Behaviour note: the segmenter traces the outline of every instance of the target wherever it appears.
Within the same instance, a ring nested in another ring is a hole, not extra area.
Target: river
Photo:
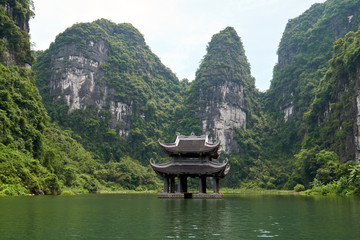
[[[221,200],[171,199],[158,199],[155,194],[97,194],[93,195],[61,196],[5,197],[0,197],[0,239],[63,239],[212,239],[259,239],[263,238],[282,239],[349,240],[360,239],[360,199],[356,198],[328,197],[311,197],[292,195],[269,195],[249,194],[227,195]]]

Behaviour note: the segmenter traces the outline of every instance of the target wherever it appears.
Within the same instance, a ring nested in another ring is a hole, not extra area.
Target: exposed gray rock
[[[215,93],[208,97],[205,109],[202,109],[202,127],[204,132],[210,132],[209,136],[211,140],[218,139],[221,141],[222,148],[226,153],[235,152],[239,150],[236,143],[233,139],[234,133],[234,128],[246,127],[246,115],[245,111],[243,85],[231,81],[227,81],[222,85],[214,87],[212,92]],[[200,99],[201,102],[204,99]]]
[[[108,88],[106,81],[104,79],[104,74],[100,66],[105,63],[108,57],[109,50],[104,41],[101,40],[97,42],[87,42],[87,50],[86,54],[79,51],[75,44],[67,45],[62,46],[51,58],[53,68],[50,80],[50,94],[57,97],[57,99],[64,99],[69,108],[69,113],[79,109],[86,109],[87,106],[94,105],[100,110],[109,104],[112,115],[111,126],[114,129],[120,122],[122,126],[126,126],[126,116],[132,113],[132,106],[125,103],[113,101],[113,90]],[[129,131],[124,128],[119,131],[121,136],[127,136]]]
[[[201,121],[203,133],[208,132],[211,140],[218,139],[221,141],[222,149],[227,153],[239,153],[238,143],[234,139],[235,133],[235,128],[246,128],[247,122],[247,115],[248,105],[252,103],[253,95],[255,91],[255,86],[250,73],[250,65],[248,64],[244,49],[240,38],[232,27],[228,27],[214,35],[207,49],[208,51],[203,60],[197,73],[194,86],[199,93],[197,114]]]
[[[354,122],[354,141],[356,149],[355,150],[355,161],[356,161],[360,162],[360,89],[359,89],[355,92],[357,92],[356,99],[356,109],[355,107],[356,113],[356,118]],[[357,71],[356,78],[356,82],[359,83],[360,83],[360,68],[358,68]]]
[[[278,99],[276,108],[285,113],[284,121],[294,120],[301,121],[301,114],[297,114],[300,109],[297,109],[299,100],[303,103],[310,104],[312,99],[307,96],[303,98],[300,88],[305,89],[305,82],[313,82],[314,88],[320,80],[324,71],[321,70],[329,67],[328,62],[332,56],[332,46],[334,41],[345,36],[350,31],[357,31],[359,24],[359,4],[355,1],[328,1],[324,3],[317,3],[298,17],[290,20],[288,22],[279,45],[278,54],[278,63],[274,70],[274,77],[271,88],[278,88],[272,99]],[[299,71],[299,75],[287,78],[295,68]]]

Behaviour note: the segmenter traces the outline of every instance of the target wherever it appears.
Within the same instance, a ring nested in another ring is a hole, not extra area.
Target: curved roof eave
[[[162,164],[155,164],[154,162],[150,162],[151,166],[155,172],[159,175],[176,175],[180,174],[191,175],[201,175],[214,176],[223,177],[229,172],[229,168],[230,168],[227,161],[223,163],[216,163],[210,162],[206,164],[179,164],[170,162]]]

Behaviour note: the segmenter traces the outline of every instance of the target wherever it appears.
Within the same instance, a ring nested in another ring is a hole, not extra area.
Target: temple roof
[[[208,142],[208,135],[195,136],[193,132],[190,136],[185,136],[177,133],[177,137],[174,143],[167,144],[159,142],[160,145],[165,152],[170,155],[208,155],[216,159],[219,155],[218,152],[220,147],[220,143],[221,142],[217,141],[213,143]]]
[[[204,163],[196,162],[188,162],[180,164],[172,162],[161,164],[156,164],[151,161],[151,166],[156,173],[161,176],[172,175],[182,175],[197,176],[201,175],[204,176],[223,177],[227,174],[230,168],[227,161],[220,163],[209,161]]]

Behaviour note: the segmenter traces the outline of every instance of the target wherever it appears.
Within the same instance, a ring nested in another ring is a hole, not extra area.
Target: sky
[[[130,23],[142,33],[148,46],[161,60],[163,64],[171,69],[180,80],[186,78],[191,81],[195,78],[195,73],[199,66],[201,60],[206,53],[206,47],[210,41],[212,36],[228,26],[234,27],[241,39],[245,49],[245,53],[251,66],[251,72],[255,79],[256,86],[261,92],[269,89],[273,68],[277,62],[277,50],[282,34],[289,19],[295,18],[311,7],[312,4],[324,2],[325,0],[182,0],[51,0],[34,0],[35,16],[30,22],[30,35],[34,50],[44,50],[48,48],[51,42],[55,42],[55,37],[73,24],[83,22],[91,22],[97,19],[104,18],[116,23]]]

